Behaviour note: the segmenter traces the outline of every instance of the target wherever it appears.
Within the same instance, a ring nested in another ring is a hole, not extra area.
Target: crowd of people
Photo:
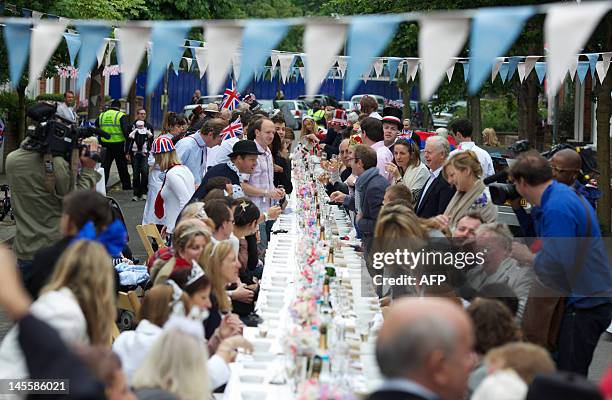
[[[444,134],[428,137],[421,155],[419,138],[397,108],[387,107],[379,114],[377,100],[364,95],[358,115],[341,109],[323,110],[318,103],[304,116],[298,141],[280,113],[255,112],[246,102],[230,113],[214,104],[196,108],[189,119],[171,111],[165,116],[161,134],[155,135],[143,109],[131,125],[116,102],[98,118],[97,125],[110,136],[101,142],[106,151],[102,163],[107,180],[112,162],[116,162],[123,189],[133,191],[133,201],[145,200],[142,224],[155,224],[167,247],[160,246],[146,262],[149,282],[137,315],[137,327],[115,336],[116,294],[122,284],[115,265],[133,262],[123,223],[107,198],[93,190],[101,177],[90,154],[81,151],[76,172],[63,157],[52,157],[55,173],[51,188],[43,167],[43,156],[26,143],[6,160],[17,219],[17,234],[12,251],[0,249],[0,304],[15,323],[0,345],[0,378],[70,379],[70,397],[88,399],[207,399],[226,384],[238,349],[251,350],[251,344],[241,336],[244,328],[262,322],[255,310],[268,242],[274,222],[287,208],[287,197],[293,190],[291,175],[292,159],[308,149],[320,156],[323,173],[316,178],[324,185],[331,202],[348,210],[363,251],[367,274],[389,276],[393,271],[374,269],[370,256],[380,243],[450,238],[465,249],[487,243],[483,264],[451,272],[456,284],[444,296],[428,287],[404,288],[376,285],[386,315],[376,344],[376,356],[385,384],[368,399],[496,399],[601,398],[597,388],[585,378],[600,336],[609,326],[612,314],[612,276],[594,210],[572,187],[577,174],[563,163],[576,163],[573,155],[563,154],[552,163],[536,152],[521,153],[509,170],[517,190],[533,207],[530,216],[514,201],[523,235],[539,239],[524,245],[498,219],[498,211],[483,180],[495,173],[490,155],[472,141],[472,126],[468,120],[457,120],[450,129],[459,144],[453,152]],[[611,377],[601,386],[612,399]],[[535,291],[556,288],[555,295],[543,296]],[[237,120],[243,129],[231,129]],[[132,163],[132,179],[126,165]],[[95,142],[88,150],[97,151]]]

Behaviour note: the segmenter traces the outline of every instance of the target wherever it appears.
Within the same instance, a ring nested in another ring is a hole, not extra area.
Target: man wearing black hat
[[[198,201],[204,198],[206,194],[204,188],[209,179],[219,176],[227,177],[230,181],[233,187],[233,198],[239,198],[245,196],[241,186],[241,174],[251,174],[257,164],[257,157],[262,154],[258,150],[254,141],[248,140],[242,140],[235,143],[233,147],[233,152],[228,155],[230,162],[219,164],[209,169],[203,178],[198,190],[194,194],[191,201]]]
[[[398,137],[401,136],[407,139],[412,139],[420,147],[420,138],[414,132],[410,132],[410,136],[403,134],[402,110],[391,106],[388,106],[383,109],[383,116],[384,144],[392,151],[393,145]]]

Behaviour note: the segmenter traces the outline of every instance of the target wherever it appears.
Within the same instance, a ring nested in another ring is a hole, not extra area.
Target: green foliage
[[[89,0],[84,2],[72,0],[58,0],[53,8],[55,14],[70,18],[87,19],[123,20],[132,19],[136,19],[141,15],[145,13],[147,9],[147,2],[144,0]]]
[[[6,116],[6,121],[13,128],[17,126],[19,122],[19,98],[17,92],[0,92],[0,114]],[[26,98],[26,108],[34,104],[34,100],[32,99]]]
[[[64,100],[64,95],[62,94],[56,94],[53,93],[49,94],[42,94],[36,97],[36,101],[50,101],[63,102]]]
[[[518,132],[518,119],[517,114],[518,110],[515,102],[509,100],[510,96],[493,99],[481,99],[481,109],[482,125],[483,129],[487,127],[492,127],[499,132]],[[460,118],[467,118],[467,109],[464,107],[460,107],[453,115],[453,120]]]

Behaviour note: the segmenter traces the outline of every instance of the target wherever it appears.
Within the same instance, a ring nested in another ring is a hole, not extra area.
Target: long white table
[[[261,337],[259,328],[245,327],[244,336],[254,344],[255,350],[251,355],[239,354],[236,362],[231,364],[231,377],[226,387],[223,398],[227,400],[274,399],[291,399],[297,397],[288,383],[283,383],[285,360],[283,345],[283,336],[291,331],[293,324],[288,309],[296,294],[296,281],[299,276],[296,253],[300,233],[296,214],[292,212],[286,214],[282,214],[275,224],[273,230],[282,229],[288,232],[272,235],[269,242],[256,310],[268,327],[267,336]],[[367,343],[355,342],[356,332],[351,336],[354,356],[350,364],[350,369],[356,392],[365,393],[373,390],[381,381],[374,355],[375,338],[373,334]],[[336,265],[336,273],[352,286],[354,307],[368,307],[374,310],[378,305],[378,298],[374,296],[362,297],[362,261],[352,247],[343,247],[341,253],[336,255],[337,260],[344,261],[345,266]],[[334,214],[340,236],[347,234],[350,229],[350,222],[343,210],[335,209]],[[355,315],[350,315],[344,320],[347,327],[355,326]],[[290,200],[289,208],[294,208],[297,203],[294,195]],[[381,321],[382,317],[379,312],[375,317]]]

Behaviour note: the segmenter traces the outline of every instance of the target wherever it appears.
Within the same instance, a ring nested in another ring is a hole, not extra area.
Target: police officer
[[[123,190],[131,190],[131,184],[127,164],[125,146],[126,137],[130,134],[128,119],[125,113],[120,111],[121,103],[116,99],[111,102],[109,109],[101,114],[96,121],[96,125],[102,130],[110,135],[109,139],[101,138],[102,144],[106,149],[106,154],[102,164],[105,174],[105,182],[107,185],[109,179],[111,163],[115,160],[122,185]]]

